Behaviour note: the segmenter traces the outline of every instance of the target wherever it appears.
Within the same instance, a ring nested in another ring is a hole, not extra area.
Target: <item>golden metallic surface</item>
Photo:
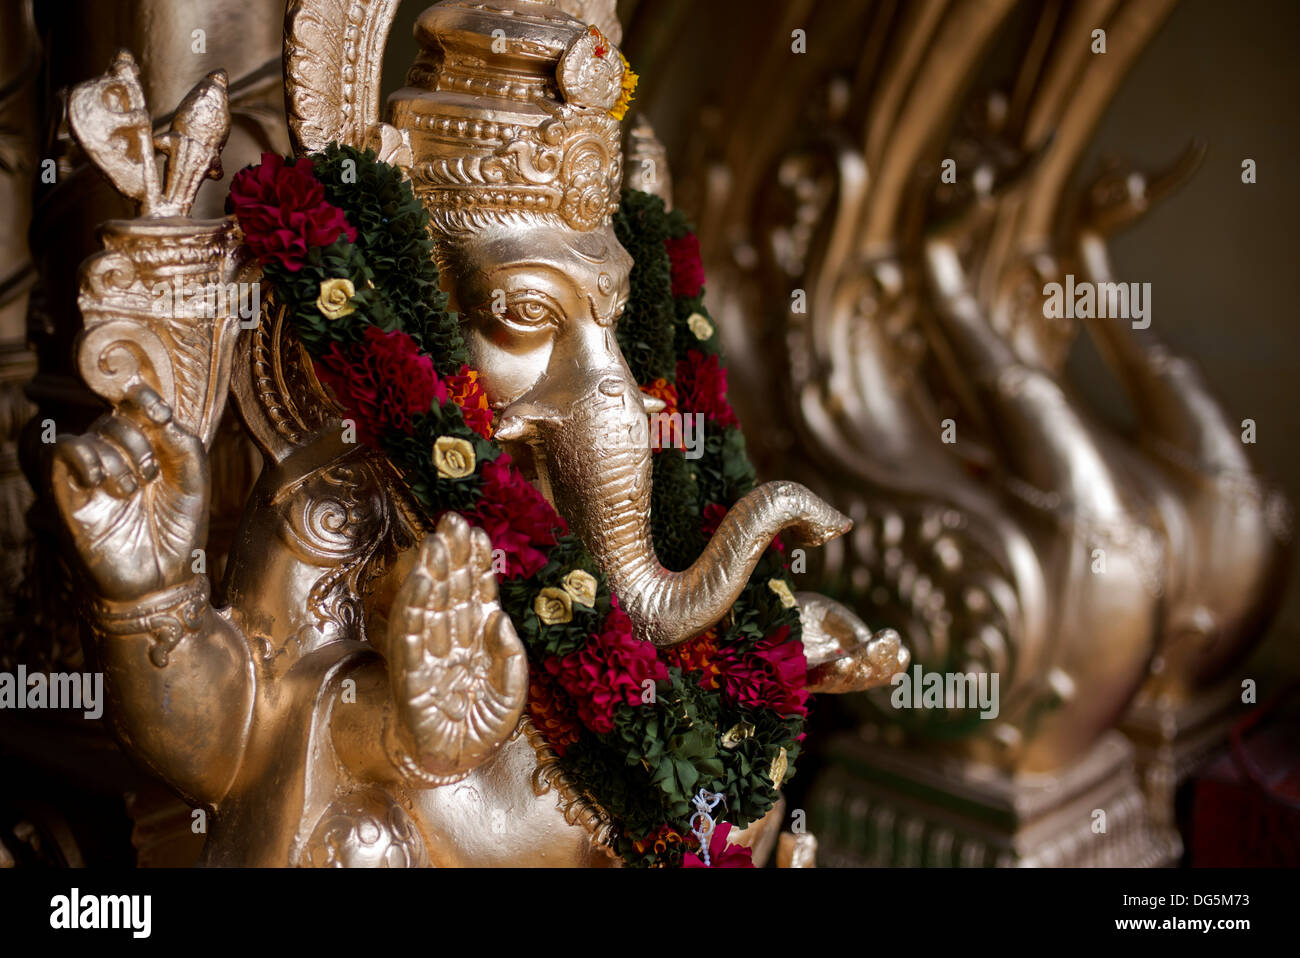
[[[611,864],[612,823],[591,797],[576,793],[523,711],[528,682],[523,648],[498,602],[487,537],[452,515],[430,530],[389,462],[344,440],[339,415],[273,301],[258,322],[239,330],[233,304],[159,317],[145,291],[180,271],[193,283],[256,282],[256,271],[238,259],[234,221],[188,219],[195,184],[218,162],[224,88],[214,76],[195,89],[178,110],[170,134],[150,140],[147,107],[126,54],[76,97],[73,132],[121,190],[142,203],[141,218],[109,225],[105,248],[85,270],[80,301],[87,325],[78,358],[87,383],[113,405],[84,435],[60,439],[52,479],[60,513],[92,590],[93,657],[105,671],[111,724],[126,749],[210,818],[202,861],[211,865],[411,866]],[[600,563],[641,639],[668,646],[709,628],[726,614],[773,535],[787,529],[803,544],[820,544],[848,530],[848,520],[796,482],[768,482],[734,505],[697,564],[679,574],[662,568],[650,537],[650,462],[645,403],[611,332],[626,300],[631,262],[610,227],[623,171],[618,122],[609,114],[622,74],[594,61],[588,26],[541,0],[445,1],[422,15],[417,33],[425,50],[392,103],[393,126],[378,121],[378,69],[394,3],[295,0],[286,17],[285,64],[291,128],[302,152],[332,141],[377,145],[409,174],[432,215],[440,265],[504,440]],[[895,633],[872,634],[846,607],[801,594],[809,613],[811,680],[831,692],[878,685],[908,661]],[[212,496],[210,445],[228,392],[265,464],[246,504],[218,590],[198,567]],[[742,833],[760,862],[771,852],[782,814],[777,810]],[[577,578],[548,599],[548,616],[590,599],[592,583]],[[431,448],[440,469],[464,469],[464,449]],[[169,153],[166,184],[156,182],[154,146]],[[505,291],[506,313],[489,309],[495,290]]]
[[[379,120],[381,111],[380,90],[383,50],[400,0],[290,0],[285,11],[284,78],[290,131],[296,153],[315,153],[334,141],[361,145]]]
[[[894,675],[907,669],[911,654],[903,647],[898,633],[892,629],[884,629],[872,634],[850,609],[824,596],[802,592],[797,594],[809,673],[809,690],[824,693],[845,693],[865,690],[887,684]]]
[[[993,0],[871,5],[808,2],[755,10],[760,25],[736,37],[745,54],[716,67],[746,72],[689,117],[691,166],[674,170],[678,201],[698,214],[711,306],[728,347],[733,390],[742,421],[774,424],[754,439],[761,459],[800,479],[854,520],[854,532],[828,547],[819,573],[833,579],[872,626],[893,626],[924,671],[999,678],[1000,710],[983,722],[968,708],[900,711],[882,689],[863,710],[874,763],[942,792],[927,776],[943,769],[952,800],[969,807],[969,838],[997,804],[963,785],[964,772],[1004,776],[1010,791],[1023,775],[1075,777],[1085,791],[1133,758],[1090,759],[1116,723],[1160,749],[1175,744],[1179,776],[1202,754],[1224,697],[1213,685],[1257,644],[1278,603],[1291,537],[1290,508],[1252,469],[1238,428],[1190,363],[1123,318],[1082,321],[1126,389],[1140,428],[1135,442],[1103,423],[1065,378],[1064,357],[1077,329],[1044,313],[1044,285],[1072,275],[1097,283],[1114,282],[1106,241],[1195,168],[1196,149],[1152,176],[1120,164],[1080,191],[1074,174],[1120,81],[1173,7],[1171,0],[1094,0],[1038,6]],[[863,796],[884,835],[934,827],[957,860],[962,839],[900,789]],[[1161,862],[1174,846],[1135,811],[1133,835],[1145,836],[1107,861]],[[1009,87],[984,93],[992,52],[1021,56]],[[681,84],[651,117],[660,128],[689,107]],[[787,55],[793,26],[825,39],[806,58]],[[1083,861],[1074,839],[1047,837],[1056,863]],[[1105,56],[1089,49],[1100,25],[1110,40]],[[1130,771],[1120,799],[1138,801]],[[956,174],[950,183],[938,175],[950,157]],[[1187,742],[1158,741],[1160,727]]]
[[[784,868],[802,868],[815,867],[817,844],[816,837],[810,833],[796,834],[787,832],[780,835],[777,856],[778,866]]]

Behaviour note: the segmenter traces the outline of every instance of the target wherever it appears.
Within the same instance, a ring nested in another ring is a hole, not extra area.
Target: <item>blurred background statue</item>
[[[1150,322],[1151,293],[1113,273],[1107,239],[1193,172],[1204,148],[1194,144],[1168,170],[1148,175],[1115,163],[1080,184],[1082,157],[1120,82],[1174,6],[1162,0],[1024,4],[998,0],[917,3],[793,4],[752,12],[756,28],[736,40],[764,50],[744,67],[745,82],[713,89],[680,81],[646,98],[655,126],[673,132],[685,110],[694,130],[673,178],[678,200],[699,216],[713,304],[732,349],[741,415],[765,424],[759,461],[789,470],[854,518],[855,532],[812,561],[818,576],[874,626],[898,629],[915,656],[910,683],[860,699],[862,727],[842,740],[812,797],[832,861],[886,864],[1162,864],[1178,859],[1173,791],[1224,739],[1234,706],[1250,698],[1236,669],[1260,640],[1282,596],[1291,535],[1288,503],[1252,470],[1244,424],[1221,407],[1191,363],[1160,344]],[[1082,322],[1129,398],[1134,429],[1120,430],[1077,391],[1064,364]],[[970,697],[919,709],[924,675],[970,677]],[[639,24],[668,23],[666,8],[637,4],[638,40],[667,60],[685,52]],[[997,679],[997,709],[972,704],[978,679]],[[691,22],[706,37],[722,29],[721,17]],[[1178,318],[1164,310],[1154,327],[1170,329]],[[1093,283],[1091,309],[1074,294]],[[1070,306],[1050,305],[1052,282]]]

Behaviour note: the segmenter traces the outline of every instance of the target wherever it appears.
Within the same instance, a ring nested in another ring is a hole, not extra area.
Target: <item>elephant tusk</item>
[[[558,424],[563,418],[558,411],[546,404],[521,399],[509,405],[503,412],[499,423],[494,432],[494,437],[501,441],[516,441],[529,442],[538,440],[541,435],[540,426]]]

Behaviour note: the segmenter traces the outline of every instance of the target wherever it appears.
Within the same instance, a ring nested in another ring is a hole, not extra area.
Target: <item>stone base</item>
[[[1223,747],[1232,724],[1241,714],[1241,685],[1234,679],[1226,683],[1206,691],[1190,702],[1174,705],[1165,705],[1140,699],[1134,703],[1120,725],[1120,729],[1135,745],[1137,766],[1143,790],[1147,798],[1153,822],[1163,827],[1176,827],[1175,797],[1179,786]]]
[[[1118,732],[1108,732],[1081,760],[1055,774],[1010,776],[986,766],[853,738],[840,739],[832,745],[828,771],[814,784],[809,801],[813,826],[819,838],[818,862],[827,867],[1164,867],[1181,857],[1182,843],[1175,830],[1153,826],[1136,775],[1133,746]]]

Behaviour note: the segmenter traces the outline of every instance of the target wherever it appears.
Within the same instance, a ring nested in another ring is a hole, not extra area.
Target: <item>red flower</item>
[[[701,260],[699,241],[695,233],[688,233],[682,237],[666,239],[664,244],[670,260],[672,295],[676,297],[694,298],[700,295],[705,279],[705,275]]]
[[[531,577],[541,570],[548,561],[546,550],[555,545],[559,536],[568,533],[567,525],[546,500],[512,465],[509,455],[505,454],[481,467],[483,482],[482,494],[474,513],[466,516],[474,524],[482,526],[488,534],[494,549],[502,549],[507,560],[504,578]]]
[[[802,643],[789,637],[789,626],[783,626],[771,635],[759,640],[751,650],[744,651],[735,646],[724,648],[719,656],[723,697],[734,706],[768,708],[783,716],[806,716],[808,693],[805,687],[807,676],[807,662]]]
[[[230,196],[233,210],[245,237],[245,241],[262,264],[276,258],[289,270],[295,272],[300,269],[310,248],[327,246],[344,234],[350,243],[356,240],[356,230],[348,224],[343,211],[326,201],[323,186],[314,178],[311,160],[304,157],[289,165],[277,154],[263,153],[260,164],[240,170],[232,180]]]
[[[490,407],[484,390],[478,382],[478,372],[463,364],[459,372],[444,379],[448,397],[460,407],[467,426],[487,439],[491,439],[493,434],[493,413]]]
[[[684,868],[701,868],[705,867],[724,868],[753,868],[752,852],[749,847],[737,845],[728,845],[727,837],[732,828],[730,823],[720,822],[716,826],[710,838],[709,847],[710,862],[707,866],[695,852],[687,852],[682,863]]]
[[[716,532],[728,512],[728,508],[718,503],[708,503],[701,510],[702,524],[702,531],[705,536],[711,539]]]
[[[578,740],[582,730],[573,703],[547,672],[530,663],[530,684],[528,700],[529,716],[559,757],[563,756],[568,747]]]
[[[571,698],[584,725],[596,733],[608,733],[614,729],[614,712],[619,704],[639,705],[642,701],[645,680],[666,681],[669,675],[653,644],[634,638],[630,618],[615,604],[605,619],[602,632],[595,634],[586,646],[562,658],[548,658],[543,665]]]
[[[724,426],[739,426],[738,421],[727,399],[727,371],[721,365],[717,354],[704,355],[700,350],[688,350],[686,358],[678,361],[676,371],[676,388],[679,407],[683,413],[701,413]]]
[[[314,363],[318,378],[331,390],[355,425],[358,440],[378,449],[380,437],[392,429],[410,435],[413,427],[412,415],[430,411],[435,401],[446,402],[447,395],[435,372],[430,358],[421,354],[414,340],[401,330],[386,332],[369,325],[365,330],[363,341],[342,347],[336,342]]]

